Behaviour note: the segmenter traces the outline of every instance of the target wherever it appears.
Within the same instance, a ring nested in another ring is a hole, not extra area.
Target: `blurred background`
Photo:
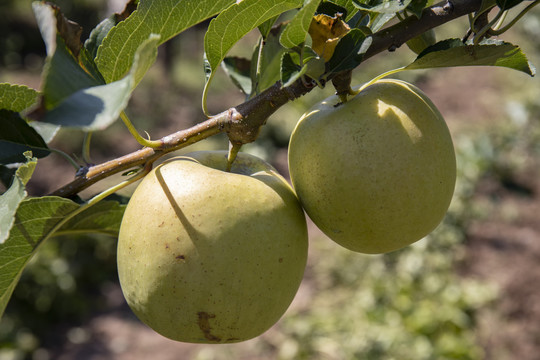
[[[430,235],[412,246],[390,254],[374,256],[353,253],[337,246],[310,224],[310,254],[304,281],[293,304],[280,322],[259,338],[235,345],[196,345],[173,342],[153,332],[134,317],[123,299],[116,273],[116,238],[88,235],[53,238],[42,246],[22,276],[0,324],[0,359],[164,359],[397,359],[401,360],[442,359],[537,359],[540,352],[540,110],[540,80],[509,69],[483,67],[446,69],[400,73],[396,76],[416,84],[434,101],[448,122],[455,143],[458,162],[458,180],[455,196],[445,221]],[[160,48],[159,59],[134,93],[127,112],[140,132],[147,131],[154,139],[204,120],[199,104],[204,82],[202,60],[205,23],[190,29]],[[45,50],[28,0],[1,0],[0,5],[0,82],[23,84],[39,90]],[[317,90],[277,111],[263,129],[259,141],[242,149],[271,161],[281,173],[287,176],[286,151],[289,135],[300,115],[316,102],[333,93],[331,86]],[[64,14],[84,27],[83,40],[100,20],[123,9],[123,1],[101,0],[57,0]],[[53,154],[40,161],[28,188],[31,195],[44,195],[73,179],[73,170],[65,160]],[[120,122],[93,136],[91,158],[96,164],[139,148]],[[533,64],[540,65],[540,9],[532,11],[504,36],[505,40],[520,45]],[[355,84],[362,83],[383,72],[410,63],[416,56],[404,46],[390,56],[380,55],[362,65],[355,73]],[[209,98],[210,111],[217,113],[243,101],[243,96],[221,72],[214,81]],[[80,157],[83,133],[63,129],[51,146]],[[437,38],[462,37],[469,26],[464,19],[437,29]],[[218,135],[186,149],[227,149],[227,138]],[[236,46],[231,53],[249,57],[257,39],[254,32]],[[82,194],[86,197],[108,186],[101,183]]]

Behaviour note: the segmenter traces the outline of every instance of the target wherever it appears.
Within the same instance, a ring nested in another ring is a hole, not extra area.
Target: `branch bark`
[[[257,96],[237,106],[215,116],[190,128],[171,134],[160,139],[162,146],[156,149],[147,147],[113,160],[90,167],[68,184],[55,191],[51,195],[66,197],[72,196],[107,177],[146,164],[151,163],[168,153],[180,149],[204,139],[222,132],[226,132],[231,142],[242,144],[251,142],[255,140],[261,127],[278,108],[291,101],[310,92],[313,88],[298,80],[290,86],[284,87],[278,82]],[[442,2],[424,10],[420,19],[412,16],[394,25],[384,29],[372,35],[372,44],[364,56],[367,59],[387,50],[393,51],[410,39],[428,30],[467,14],[475,12],[480,8],[482,0],[453,0]]]

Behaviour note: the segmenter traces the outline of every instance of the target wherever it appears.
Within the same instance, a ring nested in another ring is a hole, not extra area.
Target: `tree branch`
[[[412,38],[440,25],[465,15],[478,11],[481,6],[482,0],[452,0],[450,1],[444,1],[424,10],[420,19],[415,16],[411,16],[396,24],[387,28],[383,29],[372,35],[373,42],[364,56],[364,60],[386,50],[392,51],[398,48]]]
[[[261,127],[278,108],[291,101],[310,92],[313,88],[302,81],[298,81],[290,86],[284,87],[278,82],[257,96],[237,106],[215,116],[190,128],[171,134],[160,139],[162,145],[157,148],[144,148],[116,159],[90,167],[73,181],[52,193],[51,195],[66,197],[72,196],[107,177],[142,165],[152,163],[165,154],[180,149],[204,139],[222,132],[226,132],[232,142],[242,144],[248,143],[255,140]],[[372,35],[372,44],[364,56],[364,60],[387,50],[394,50],[410,39],[430,29],[462,16],[477,11],[480,7],[483,0],[454,0],[440,3],[424,10],[420,19],[412,16],[390,27],[384,29]]]

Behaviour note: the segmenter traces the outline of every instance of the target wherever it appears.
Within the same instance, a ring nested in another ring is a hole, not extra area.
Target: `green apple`
[[[278,321],[292,302],[303,276],[307,258],[308,241],[305,215],[292,189],[273,167],[257,157],[243,153],[238,154],[230,172],[226,172],[228,152],[196,152],[163,162],[144,178],[135,191],[125,211],[120,230],[118,245],[118,271],[121,287],[128,304],[139,319],[164,336],[178,341],[200,343],[227,343],[243,341],[260,335]]]
[[[364,253],[384,253],[399,249],[422,238],[433,230],[442,220],[449,206],[454,191],[456,176],[456,162],[452,139],[444,119],[434,105],[423,92],[413,85],[397,80],[380,80],[364,89],[349,101],[338,106],[339,100],[337,96],[332,96],[305,113],[292,133],[289,146],[289,167],[292,183],[299,199],[310,218],[329,238],[351,250]]]

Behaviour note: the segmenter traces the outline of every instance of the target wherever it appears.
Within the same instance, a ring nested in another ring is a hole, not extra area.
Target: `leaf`
[[[270,33],[270,30],[271,32],[272,28],[279,17],[279,15],[274,16],[276,17],[271,18],[268,20],[259,25],[258,28],[260,32],[263,39],[266,39]]]
[[[283,86],[287,86],[292,83],[296,80],[301,76],[300,72],[301,68],[293,59],[291,53],[288,52],[283,54],[281,64],[281,81]]]
[[[372,38],[367,36],[361,29],[353,29],[340,40],[335,49],[334,54],[327,64],[327,73],[337,73],[342,71],[351,70],[357,67],[361,62],[365,53],[371,44]]]
[[[131,70],[123,79],[107,84],[82,89],[74,93],[61,102],[58,106],[46,112],[40,120],[52,124],[79,128],[84,131],[92,131],[105,129],[117,119],[120,113],[127,105],[133,90],[144,74],[157,57],[157,46],[159,42],[159,36],[151,34],[149,38],[141,44],[135,55]]]
[[[465,44],[459,39],[449,39],[437,43],[427,48],[418,56],[414,62],[404,68],[405,70],[445,67],[470,66],[499,66],[513,69],[524,72],[533,77],[535,73],[534,65],[530,64],[526,57],[518,46],[501,41],[487,40],[476,46],[469,44]]]
[[[247,59],[239,57],[226,57],[222,64],[224,69],[227,74],[231,79],[236,86],[245,94],[249,96],[252,90],[251,67],[251,61]]]
[[[412,0],[410,4],[408,5],[407,10],[408,11],[412,12],[417,18],[421,18],[422,12],[424,8],[431,5],[433,1],[429,0]]]
[[[102,84],[102,82],[94,78],[81,68],[80,64],[76,61],[66,47],[62,39],[58,38],[56,50],[53,56],[48,59],[45,69],[42,90],[42,100],[41,105],[46,110],[56,107],[59,103],[72,94],[82,89],[88,88]]]
[[[33,1],[32,7],[41,33],[46,46],[47,54],[48,56],[52,56],[56,50],[58,36],[65,42],[66,46],[76,59],[78,55],[81,47],[80,37],[82,33],[82,27],[76,23],[65,18],[58,7],[53,4],[40,1]]]
[[[0,196],[0,245],[4,243],[9,236],[12,227],[15,220],[15,215],[20,204],[27,195],[25,187],[33,172],[37,163],[37,158],[32,158],[31,153],[26,153],[27,162],[19,167],[16,171],[11,185],[6,192]]]
[[[8,166],[0,165],[0,182],[6,189],[9,188],[12,182],[15,175],[17,169],[13,163],[12,165]]]
[[[15,112],[20,112],[28,108],[34,104],[37,100],[38,92],[35,90],[23,85],[17,85],[6,83],[0,83],[0,109],[9,110]]]
[[[32,6],[41,32],[46,45],[48,55],[44,73],[42,91],[41,108],[47,110],[56,106],[64,99],[78,90],[102,84],[100,79],[92,76],[90,72],[84,69],[79,61],[82,45],[80,41],[81,28],[76,24],[64,18],[58,8],[48,3],[34,2]]]
[[[307,46],[304,46],[302,60],[302,64],[300,64],[300,58],[299,54],[295,52],[285,53],[282,58],[281,67],[281,80],[284,87],[288,86],[302,76],[305,75],[318,82],[319,78],[325,73],[325,64],[324,59],[320,58],[317,53]]]
[[[348,19],[347,24],[350,28],[360,28],[371,31],[371,30],[368,26],[370,22],[370,16],[369,12],[363,11],[357,11],[357,12],[352,18]]]
[[[136,10],[137,4],[137,0],[130,0],[126,5],[122,13],[116,13],[110,16],[104,20],[93,29],[90,34],[88,39],[85,41],[84,46],[87,50],[93,59],[97,56],[98,49],[101,44],[103,40],[108,34],[110,30],[120,22],[126,19]]]
[[[153,64],[157,57],[157,48],[160,42],[160,35],[154,34],[150,34],[148,38],[141,43],[135,53],[129,75],[134,77],[134,83],[132,87],[132,91],[142,79],[148,70]]]
[[[345,36],[350,30],[349,26],[345,23],[339,14],[333,17],[323,14],[318,14],[313,19],[309,28],[309,34],[312,40],[312,46],[313,50],[328,62],[331,58],[334,52],[336,46],[341,38]]]
[[[34,171],[37,164],[38,159],[35,157],[33,157],[32,151],[28,151],[24,153],[25,159],[26,157],[26,162],[18,168],[16,172],[16,176],[22,181],[23,185],[26,185],[32,176]]]
[[[57,236],[79,234],[96,233],[108,235],[113,237],[117,237],[119,232],[121,222],[126,205],[122,205],[116,201],[104,200],[99,202],[66,222],[53,236]]]
[[[260,42],[255,48],[252,56],[251,63],[253,64],[251,76],[254,81],[254,91],[251,93],[260,93],[280,80],[281,68],[281,59],[286,50],[279,42],[279,39],[284,26],[275,26],[266,38],[261,54],[261,58],[259,60],[259,52]],[[259,66],[262,70],[260,74],[256,74],[257,67],[256,64],[260,62]]]
[[[371,12],[382,13],[395,13],[404,10],[410,4],[412,0],[358,0],[353,0],[354,5],[358,8],[362,10],[366,10]]]
[[[103,40],[97,52],[96,63],[105,80],[109,82],[118,80],[125,76],[129,70],[136,50],[151,34],[160,34],[160,44],[166,41],[190,27],[220,12],[236,2],[233,0],[215,0],[211,1],[191,0],[174,0],[164,1],[140,0],[138,8],[126,20],[121,22],[109,31],[107,35]]]
[[[6,110],[0,110],[0,164],[7,164],[20,162],[24,162],[27,158],[22,154],[29,150],[33,152],[36,157],[41,158],[47,156],[50,152],[47,145],[41,136],[23,119],[22,119],[18,113]]]
[[[523,0],[496,0],[496,3],[498,7],[502,10],[507,10],[523,2]]]
[[[100,46],[104,39],[113,27],[117,25],[116,16],[113,14],[99,23],[90,33],[89,38],[85,41],[84,46],[92,56],[94,59],[97,55],[99,46]]]
[[[341,12],[346,21],[348,21],[359,11],[354,4],[353,0],[331,0],[329,1],[323,1],[317,10],[317,13],[322,14],[330,15],[331,16],[335,16],[337,12]],[[331,6],[335,4],[336,6]]]
[[[302,2],[299,0],[244,0],[228,8],[212,20],[205,35],[204,44],[206,57],[211,71],[208,79],[207,86],[213,76],[217,67],[234,44],[250,31],[266,21],[288,10],[301,6]]]
[[[79,128],[84,131],[92,131],[104,129],[115,121],[118,117],[120,113],[127,105],[134,82],[132,76],[128,75],[126,78],[106,85],[96,86],[78,91],[66,99],[58,106],[47,112],[39,121],[61,126]]]
[[[319,5],[320,0],[307,0],[304,5],[296,14],[287,26],[286,26],[281,35],[280,40],[281,45],[287,48],[294,48],[305,42],[313,16]]]
[[[48,144],[52,141],[55,136],[60,128],[60,126],[43,122],[37,121],[29,121],[28,124],[36,130],[38,134],[42,137],[44,141]]]
[[[83,211],[66,222],[66,218],[78,211],[80,206],[74,202],[64,198],[48,196],[44,197],[27,199],[21,202],[15,216],[15,221],[9,236],[5,243],[0,245],[0,317],[4,310],[24,268],[40,244],[53,236],[60,235],[83,233],[105,233],[113,236],[117,235],[122,215],[125,207],[113,201],[103,201]]]
[[[386,24],[390,21],[395,18],[395,13],[372,13],[370,16],[370,23],[369,27],[373,33],[377,32],[378,31]]]

